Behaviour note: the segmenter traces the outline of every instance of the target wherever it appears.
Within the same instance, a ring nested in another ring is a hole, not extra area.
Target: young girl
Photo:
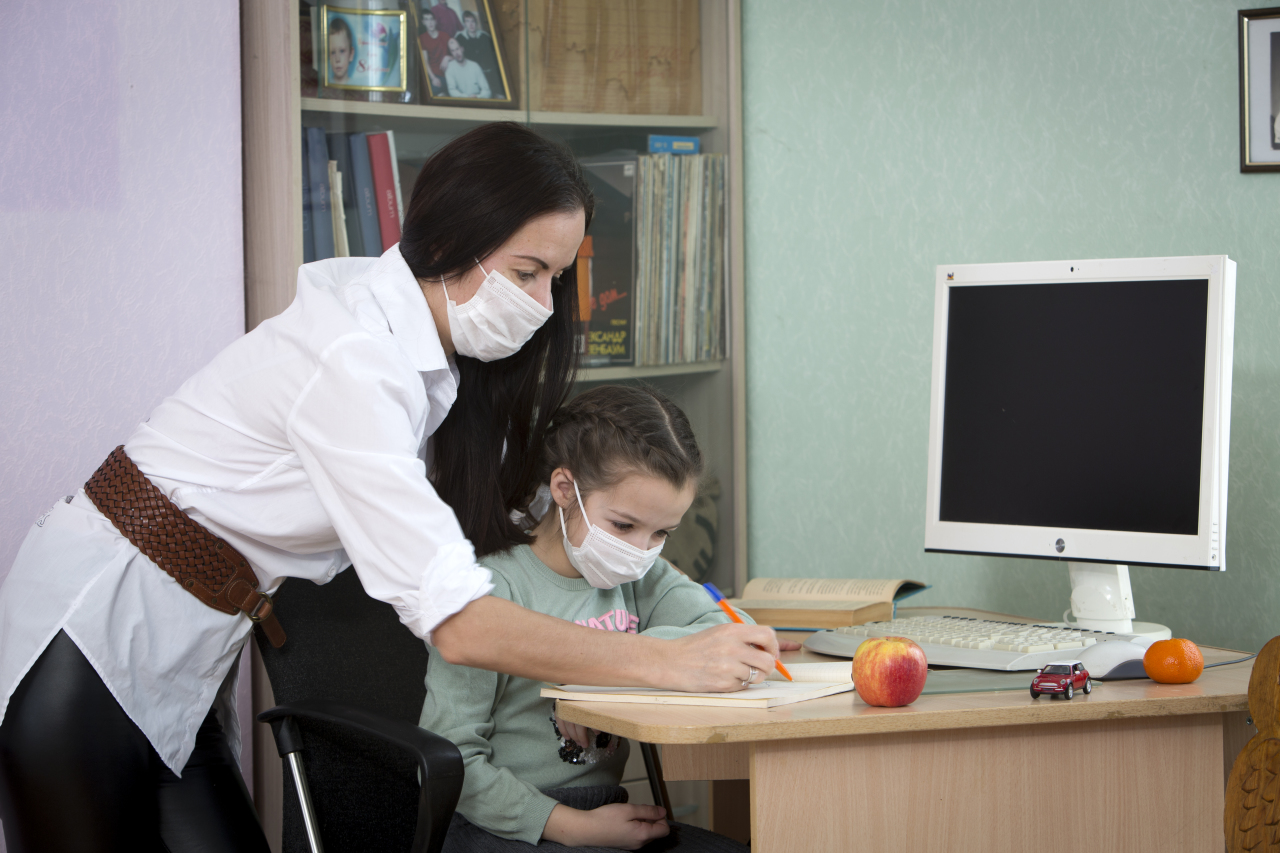
[[[579,396],[558,411],[547,435],[538,481],[546,484],[530,513],[538,517],[532,545],[519,545],[481,561],[493,571],[494,594],[537,611],[594,628],[675,638],[729,621],[704,590],[657,556],[667,535],[678,524],[694,498],[704,463],[687,419],[676,406],[651,389],[602,385]],[[626,804],[626,790],[618,785],[629,752],[626,741],[553,721],[553,700],[540,698],[540,682],[448,663],[433,653],[426,678],[428,691],[419,725],[451,740],[461,749],[467,777],[444,848],[447,853],[468,851],[565,850],[637,849],[658,838],[647,850],[746,852],[737,842],[692,826],[666,824],[660,807]],[[766,677],[752,670],[752,681]]]

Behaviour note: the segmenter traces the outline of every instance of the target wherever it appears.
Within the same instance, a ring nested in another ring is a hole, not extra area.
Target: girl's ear
[[[574,486],[574,479],[572,473],[566,468],[562,467],[554,470],[550,478],[549,488],[553,499],[560,508],[568,510],[576,507],[577,501]]]

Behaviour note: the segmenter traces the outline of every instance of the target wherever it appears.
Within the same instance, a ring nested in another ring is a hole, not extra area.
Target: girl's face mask
[[[662,544],[648,550],[643,550],[612,535],[590,522],[586,515],[580,492],[575,481],[574,486],[583,520],[589,527],[581,546],[574,547],[568,537],[562,508],[558,507],[565,551],[572,566],[594,587],[600,589],[611,589],[623,583],[632,582],[641,579],[653,565],[662,550]]]

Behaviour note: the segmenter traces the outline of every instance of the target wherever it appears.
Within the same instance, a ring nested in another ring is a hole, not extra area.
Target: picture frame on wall
[[[500,43],[500,35],[488,0],[409,0],[414,14],[422,76],[422,98],[426,103],[468,106],[515,107],[515,95],[509,66]]]
[[[1266,9],[1242,10],[1238,12],[1239,35],[1241,172],[1280,171],[1280,6]]]
[[[321,33],[319,44],[323,70],[320,76],[322,85],[329,88],[373,92],[405,92],[408,86],[406,61],[408,36],[406,13],[402,10],[368,10],[326,5],[320,5],[319,10]]]

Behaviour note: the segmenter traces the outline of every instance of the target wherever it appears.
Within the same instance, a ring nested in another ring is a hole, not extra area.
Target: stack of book
[[[638,366],[657,366],[721,359],[725,357],[726,164],[723,154],[655,154],[638,156],[635,209],[635,334],[634,363]]]
[[[393,132],[363,133],[326,133],[322,127],[304,127],[302,144],[303,229],[304,261],[309,262],[335,257],[377,256],[399,241],[404,209]]]

